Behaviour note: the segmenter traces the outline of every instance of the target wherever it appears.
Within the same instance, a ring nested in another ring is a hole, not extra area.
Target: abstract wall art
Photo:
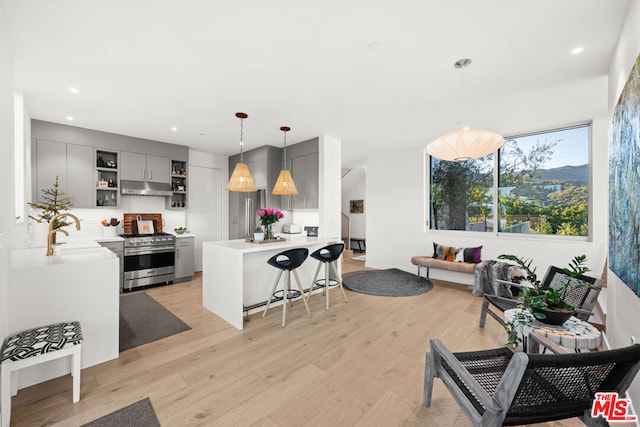
[[[614,111],[609,131],[609,267],[636,295],[640,296],[640,54],[637,58]]]

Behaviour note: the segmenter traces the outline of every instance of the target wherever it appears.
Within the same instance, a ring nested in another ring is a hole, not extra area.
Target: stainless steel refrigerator
[[[257,213],[258,209],[266,207],[266,189],[259,189],[255,192],[245,193],[230,193],[229,202],[230,207],[229,230],[229,239],[243,239],[247,237],[252,237],[256,227],[260,225]]]

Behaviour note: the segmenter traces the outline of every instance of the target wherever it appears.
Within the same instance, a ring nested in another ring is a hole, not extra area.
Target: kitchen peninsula
[[[54,256],[45,256],[46,248],[15,249],[11,251],[8,273],[7,308],[8,331],[14,332],[45,325],[74,320],[81,322],[84,340],[82,347],[82,368],[92,366],[118,357],[119,343],[119,262],[117,256],[109,250],[92,241],[75,244],[68,243],[59,245]],[[23,369],[18,377],[18,389],[69,373],[70,365],[66,359],[59,359]]]
[[[306,237],[294,236],[283,242],[258,244],[247,242],[243,239],[223,241],[203,242],[203,305],[208,309],[238,329],[243,329],[243,315],[245,308],[266,301],[277,274],[277,270],[267,264],[267,260],[277,253],[294,248],[307,247],[310,253],[329,244],[339,242],[340,238]],[[309,257],[298,270],[303,289],[310,287],[318,262]],[[260,307],[247,311],[250,313],[260,311],[265,307]],[[281,279],[278,289],[282,288],[283,280]],[[292,278],[292,288],[295,282]],[[279,302],[271,306],[282,304]]]

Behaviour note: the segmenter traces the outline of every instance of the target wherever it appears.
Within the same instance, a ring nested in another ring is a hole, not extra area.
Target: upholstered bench
[[[73,402],[78,403],[80,396],[81,345],[83,338],[80,323],[76,321],[70,321],[26,330],[12,334],[5,339],[0,351],[1,377],[0,394],[1,392],[0,409],[2,416],[2,426],[10,426],[11,405],[12,385],[17,389],[17,370],[71,355],[71,372],[73,379]]]
[[[473,263],[449,261],[426,256],[413,256],[411,259],[412,264],[418,266],[418,276],[420,276],[422,267],[426,267],[426,278],[429,278],[429,269],[433,268],[446,270],[465,273],[474,274],[476,264]]]

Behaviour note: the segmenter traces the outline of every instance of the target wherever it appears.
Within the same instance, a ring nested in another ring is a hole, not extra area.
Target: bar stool
[[[306,260],[309,252],[307,248],[297,248],[285,251],[277,254],[270,258],[266,263],[280,270],[269,295],[269,299],[263,313],[264,318],[272,301],[277,301],[282,299],[283,303],[282,320],[282,327],[285,327],[286,311],[286,307],[290,300],[302,296],[303,292],[302,286],[296,269]],[[284,271],[287,271],[283,290],[276,291],[280,279]],[[291,290],[291,275],[292,271],[296,280],[299,291]],[[309,317],[311,317],[311,315],[306,299],[303,297],[302,299]],[[282,291],[282,298],[276,295]]]
[[[2,426],[8,427],[10,423],[11,407],[11,395],[17,394],[17,370],[71,355],[71,372],[73,379],[73,404],[80,400],[80,384],[81,350],[83,338],[80,323],[76,321],[71,321],[25,330],[8,336],[4,341],[0,351],[1,371],[1,382],[0,391],[1,395],[0,408],[2,415]]]
[[[348,302],[342,283],[342,281],[336,267],[336,261],[341,255],[344,249],[344,243],[337,243],[326,246],[315,251],[310,256],[320,262],[317,267],[311,286],[308,292],[307,299],[309,299],[315,286],[324,287],[325,289],[325,309],[329,311],[329,287],[339,285],[343,295],[345,302]],[[325,267],[325,278],[323,279],[316,280],[322,265]],[[337,279],[330,279],[330,266],[334,273],[336,278]]]

